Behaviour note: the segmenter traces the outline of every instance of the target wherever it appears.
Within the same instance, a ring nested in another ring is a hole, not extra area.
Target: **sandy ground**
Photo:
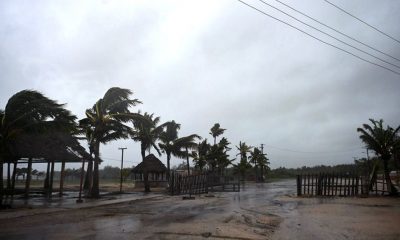
[[[93,205],[89,202],[85,207],[75,209],[64,206],[58,206],[51,211],[42,208],[9,210],[0,212],[0,239],[201,239],[205,238],[214,239],[400,239],[400,198],[299,198],[295,196],[295,182],[291,180],[264,184],[249,184],[239,193],[215,193],[213,197],[197,196],[195,200],[182,200],[182,197],[151,194],[144,196],[148,199],[123,201],[116,203],[110,202],[106,205]]]

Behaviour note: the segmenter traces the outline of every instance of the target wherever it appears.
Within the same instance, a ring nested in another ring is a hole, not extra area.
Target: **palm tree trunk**
[[[96,142],[94,152],[95,157],[94,159],[94,163],[93,180],[93,184],[91,193],[91,197],[98,198],[99,196],[99,147],[100,143]]]
[[[86,173],[84,187],[83,187],[85,192],[90,195],[90,191],[92,186],[93,174],[93,160],[89,160],[88,162],[87,171]]]
[[[169,181],[170,173],[170,160],[171,156],[170,153],[167,153],[167,181]]]
[[[11,170],[10,168],[11,162],[8,162],[7,165],[7,187],[8,191],[10,190],[11,186]]]
[[[145,144],[141,144],[141,151],[142,161],[144,161],[146,155],[145,151],[146,149],[144,145]]]
[[[27,175],[25,187],[25,196],[26,198],[29,197],[30,185],[31,180],[32,164],[32,158],[29,158],[28,160],[28,164]]]
[[[4,194],[3,181],[3,164],[4,162],[1,156],[0,158],[0,207],[3,206],[3,198]]]
[[[190,171],[189,158],[188,149],[186,146],[186,155],[187,165],[187,169],[188,175],[190,175]]]
[[[150,192],[150,186],[149,182],[147,169],[144,168],[143,177],[144,182],[145,192]],[[146,161],[145,160],[145,148],[143,144],[142,143],[141,148],[142,162]]]
[[[12,180],[11,187],[11,196],[13,197],[15,190],[15,184],[17,173],[17,166],[18,160],[15,160],[13,168]]]
[[[60,183],[59,196],[62,197],[63,193],[64,180],[65,174],[65,162],[63,159],[61,167],[60,179]]]
[[[389,172],[388,165],[389,159],[387,158],[383,158],[384,168],[384,175],[387,187],[387,189],[390,195],[397,195],[398,191],[397,190],[394,186],[391,181],[390,174],[390,170]]]
[[[261,182],[264,182],[264,167],[265,166],[261,165],[261,179],[260,177]]]

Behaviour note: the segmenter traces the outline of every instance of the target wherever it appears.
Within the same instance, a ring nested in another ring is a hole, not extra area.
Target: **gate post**
[[[301,180],[301,175],[297,175],[297,195],[300,196],[302,195],[301,190],[301,186],[302,188],[301,183],[302,183]]]

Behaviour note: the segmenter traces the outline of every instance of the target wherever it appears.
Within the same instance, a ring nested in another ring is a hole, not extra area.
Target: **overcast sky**
[[[381,119],[392,126],[400,125],[400,76],[325,45],[234,0],[220,1],[0,1],[0,108],[4,108],[9,98],[22,89],[34,89],[61,103],[67,103],[67,108],[80,118],[111,87],[129,88],[143,104],[133,109],[153,113],[165,121],[174,120],[182,125],[180,136],[196,133],[210,140],[209,130],[216,121],[227,131],[224,135],[232,144],[232,157],[238,153],[235,147],[241,140],[254,147],[263,143],[273,168],[281,166],[290,167],[310,166],[320,164],[329,165],[353,162],[353,157],[365,156],[356,129],[371,118]],[[355,20],[322,0],[297,1],[293,0],[281,0],[293,7],[396,58],[400,58],[400,44]],[[367,1],[330,0],[374,26],[400,40],[400,2],[396,0]],[[130,140],[114,142],[101,147],[101,154],[105,161],[102,165],[119,166],[120,152],[117,147],[128,147],[125,153],[126,165],[137,164],[140,160],[140,145]],[[374,62],[380,61],[344,45],[292,20],[258,1],[245,1],[318,37]],[[297,14],[273,0],[266,1],[307,22],[396,65],[400,63],[341,36]],[[173,159],[172,165],[180,164],[182,160]],[[380,62],[396,71],[400,69]],[[165,164],[167,158],[164,154],[161,158]]]

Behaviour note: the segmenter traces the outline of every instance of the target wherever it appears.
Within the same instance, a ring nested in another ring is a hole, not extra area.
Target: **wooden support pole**
[[[51,162],[51,169],[50,173],[49,186],[48,197],[52,198],[50,197],[52,197],[53,187],[54,173],[54,169],[55,163],[53,159]]]
[[[24,195],[26,198],[29,197],[30,186],[31,180],[32,164],[32,158],[29,158],[28,161],[27,175],[25,187],[25,195]]]
[[[300,196],[302,195],[301,189],[302,189],[301,183],[302,183],[301,179],[301,175],[297,175],[297,195]]]

